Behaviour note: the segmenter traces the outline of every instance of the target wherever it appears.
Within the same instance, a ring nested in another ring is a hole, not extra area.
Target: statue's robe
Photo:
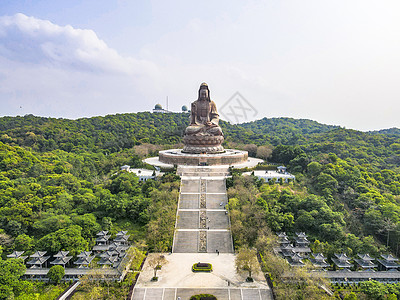
[[[222,135],[222,130],[218,124],[219,122],[219,115],[215,104],[213,101],[205,100],[195,100],[191,105],[191,123],[186,129],[186,135]],[[207,122],[211,122],[213,125],[206,125]]]

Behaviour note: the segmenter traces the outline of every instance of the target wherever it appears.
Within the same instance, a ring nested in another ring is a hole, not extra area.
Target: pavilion
[[[56,258],[54,259],[56,260],[51,261],[50,264],[55,265],[62,265],[65,269],[65,267],[68,263],[71,260],[72,256],[67,256],[69,253],[69,251],[60,251],[52,257]]]
[[[354,265],[349,262],[349,257],[344,253],[340,254],[335,254],[336,258],[332,258],[332,260],[336,266],[340,269],[349,269]]]
[[[316,253],[318,254],[313,254],[313,258],[310,258],[310,262],[312,263],[314,267],[316,267],[320,269],[323,269],[330,266],[326,261],[326,259],[322,253]]]
[[[358,254],[358,257],[360,257],[353,260],[364,270],[367,271],[374,271],[373,269],[378,267],[378,265],[372,262],[376,259],[372,258],[369,254]]]
[[[305,266],[305,265],[302,260],[304,258],[301,256],[297,253],[296,253],[290,257],[287,258],[289,265],[295,267],[300,267]]]
[[[399,269],[399,265],[397,262],[399,259],[396,258],[390,254],[387,255],[383,254],[380,256],[384,259],[378,259],[378,262],[383,266],[384,270],[391,271],[397,271],[398,267]]]
[[[78,259],[78,260],[73,263],[80,266],[78,267],[80,268],[89,268],[89,266],[92,261],[95,257],[95,255],[91,256],[92,252],[93,251],[84,251],[77,255]]]

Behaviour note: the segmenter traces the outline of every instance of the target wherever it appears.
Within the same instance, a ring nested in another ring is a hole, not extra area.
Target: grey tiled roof
[[[55,257],[66,257],[69,253],[69,251],[59,251],[58,253],[53,256]]]
[[[89,257],[92,253],[92,251],[84,251],[79,254],[76,256],[79,258]]]
[[[50,262],[50,264],[57,265],[64,265],[68,263],[72,257],[73,256],[66,256],[62,257],[58,257],[54,260]]]
[[[335,264],[337,267],[342,268],[349,268],[353,266],[353,264],[349,263],[348,260],[343,260],[332,258],[332,260]]]
[[[78,258],[78,260],[74,262],[74,264],[81,265],[89,265],[91,262],[95,257],[94,255],[92,256],[82,257]]]
[[[389,260],[389,261],[382,259],[378,259],[378,262],[382,264],[385,268],[399,268],[400,266],[396,261]]]
[[[29,261],[26,263],[29,265],[41,265],[47,261],[50,257],[51,256],[42,256],[40,257],[34,257]]]
[[[368,269],[370,269],[378,267],[376,263],[375,265],[371,260],[355,259],[354,260],[355,262],[363,268]]]
[[[30,258],[35,258],[42,257],[48,252],[46,251],[36,251],[34,254],[30,255]]]
[[[122,236],[127,234],[129,232],[127,231],[120,231],[115,235],[117,236],[121,236],[122,234]]]
[[[108,231],[101,231],[96,234],[98,236],[104,236],[108,234]]]
[[[24,252],[25,251],[13,251],[11,254],[7,255],[7,258],[17,258],[21,257]]]
[[[398,261],[399,259],[395,257],[390,254],[386,255],[387,254],[381,254],[381,256],[384,260],[389,261]]]

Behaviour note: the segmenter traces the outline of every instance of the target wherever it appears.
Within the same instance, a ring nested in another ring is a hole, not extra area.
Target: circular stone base
[[[185,145],[182,151],[182,153],[201,154],[209,154],[224,153],[225,151],[222,145],[217,146],[203,147],[193,146],[189,145]]]
[[[186,153],[199,154],[210,154],[223,153],[224,151],[222,144],[224,140],[224,136],[201,135],[185,135],[183,139],[184,145],[182,152]]]
[[[196,166],[203,165],[227,165],[236,164],[247,161],[248,157],[248,152],[244,151],[229,149],[225,149],[225,153],[207,154],[197,154],[185,153],[180,149],[172,149],[168,150],[159,151],[159,160],[164,163],[168,164],[179,165],[192,165]]]

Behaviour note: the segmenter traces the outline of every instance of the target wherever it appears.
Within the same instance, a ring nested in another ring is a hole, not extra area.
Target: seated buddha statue
[[[186,128],[183,140],[185,145],[183,151],[186,153],[219,153],[224,152],[224,148],[222,146],[224,139],[221,127],[218,125],[219,121],[219,115],[215,103],[210,98],[210,92],[206,83],[202,83],[199,90],[198,99],[191,104],[190,125]]]
[[[202,83],[200,87],[198,95],[198,99],[191,104],[191,108],[190,125],[186,128],[185,135],[204,135],[221,136],[223,135],[222,130],[218,124],[219,120],[219,115],[215,103],[210,98],[210,94],[207,83]]]

